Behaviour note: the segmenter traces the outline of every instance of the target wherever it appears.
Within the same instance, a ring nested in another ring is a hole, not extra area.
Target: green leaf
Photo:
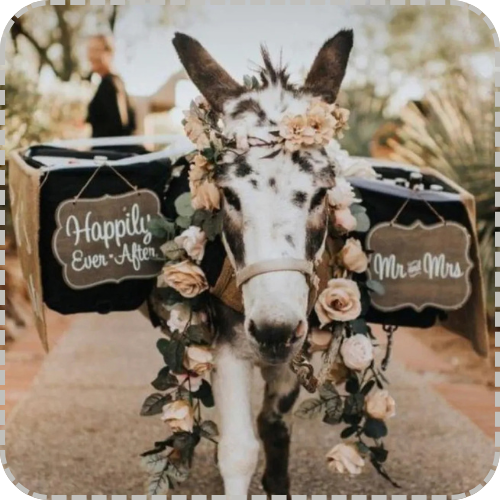
[[[385,293],[385,289],[382,283],[378,281],[374,280],[367,280],[366,283],[367,288],[375,293],[379,295],[384,295]]]
[[[190,470],[183,464],[177,464],[169,463],[166,469],[166,473],[170,479],[177,483],[181,483],[186,481],[189,477]]]
[[[190,325],[186,332],[186,337],[192,342],[196,344],[210,344],[212,339],[210,331],[206,325],[201,324],[197,325]]]
[[[360,387],[358,379],[356,375],[353,375],[347,380],[346,385],[346,391],[351,394],[355,394],[359,392]]]
[[[325,404],[323,400],[314,398],[309,398],[304,401],[300,404],[298,408],[295,412],[295,415],[300,418],[307,419],[311,419],[318,416],[321,412]]]
[[[190,217],[180,216],[176,218],[175,224],[180,227],[180,228],[185,229],[189,228],[191,224],[191,219]]]
[[[354,332],[354,333],[358,333],[365,334],[369,332],[367,322],[363,319],[361,318],[357,318],[357,319],[350,321],[350,325]]]
[[[328,381],[319,387],[319,395],[322,400],[327,401],[333,399],[335,400],[340,398],[340,396],[335,386],[332,382]]]
[[[381,420],[370,418],[368,418],[365,423],[363,430],[364,434],[368,437],[375,439],[379,439],[386,436],[388,431],[385,423]]]
[[[169,367],[164,367],[158,374],[157,378],[152,382],[154,388],[159,391],[164,391],[178,386],[178,382],[177,378],[170,373]]]
[[[200,426],[200,431],[202,436],[208,438],[213,438],[219,436],[219,431],[217,426],[215,422],[208,420],[203,422]]]
[[[340,435],[342,439],[346,439],[355,434],[357,430],[357,427],[355,426],[350,426],[352,427],[348,427],[343,430]]]
[[[175,235],[175,226],[173,222],[169,221],[163,217],[155,217],[149,221],[147,227],[149,232],[154,236],[159,238],[171,240]]]
[[[244,74],[243,79],[244,86],[248,88],[248,89],[252,89],[253,87],[252,80],[251,76],[247,75],[245,75]]]
[[[167,259],[169,261],[173,261],[181,259],[184,256],[185,252],[183,248],[179,247],[175,241],[171,240],[161,246],[161,250],[163,254]]]
[[[173,305],[184,302],[185,298],[178,292],[174,289],[170,287],[161,287],[156,290],[158,294],[162,301],[167,305]]]
[[[362,413],[364,408],[364,398],[363,394],[350,394],[347,398],[345,402],[344,410],[344,414],[349,415],[358,415]]]
[[[167,365],[173,372],[177,373],[181,373],[184,371],[183,364],[184,359],[185,345],[181,341],[177,340],[170,340],[163,354],[164,360]]]
[[[148,397],[143,404],[141,411],[141,416],[152,416],[157,415],[162,413],[163,406],[167,404],[172,401],[171,395],[164,395],[159,393],[155,393]]]
[[[339,394],[337,397],[331,398],[326,401],[325,408],[325,414],[323,420],[324,423],[331,425],[335,425],[341,422],[343,413],[343,404],[342,399]]]
[[[211,386],[206,380],[203,380],[199,390],[191,395],[198,399],[202,402],[205,407],[210,408],[215,406],[213,394]]]
[[[367,232],[370,228],[370,220],[366,214],[365,212],[359,212],[355,214],[352,214],[355,216],[357,223],[355,231],[358,232]]]
[[[162,472],[168,464],[168,458],[163,455],[157,454],[155,455],[150,455],[142,458],[141,463],[142,468],[150,474],[156,474]]]
[[[369,450],[372,454],[374,459],[379,463],[383,463],[387,460],[389,452],[384,448],[382,446],[378,447],[370,447]]]
[[[368,394],[372,389],[375,385],[375,380],[371,379],[373,380],[368,381],[362,389],[361,391],[364,396],[368,395]]]
[[[359,441],[355,443],[359,453],[363,456],[364,456],[370,453],[370,449],[365,444],[360,441]]]
[[[179,196],[175,201],[175,205],[176,211],[179,216],[188,218],[190,219],[193,215],[195,211],[192,205],[192,201],[191,194],[188,192]]]
[[[357,204],[353,204],[349,207],[351,212],[354,216],[361,213],[366,214],[366,209],[363,205]]]
[[[217,236],[221,234],[222,230],[222,212],[218,211],[213,213],[206,217],[202,225],[202,229],[205,233],[209,241],[213,241]]]

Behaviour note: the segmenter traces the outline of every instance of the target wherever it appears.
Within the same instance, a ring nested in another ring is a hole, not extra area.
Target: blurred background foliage
[[[430,8],[414,6],[380,7],[337,7],[338,18],[346,17],[345,25],[353,26],[356,34],[356,41],[345,86],[340,97],[341,104],[351,110],[350,130],[341,143],[352,155],[371,156],[436,168],[475,195],[477,203],[478,228],[491,317],[494,311],[494,149],[493,87],[494,49],[491,30],[481,18],[467,9],[434,6]],[[7,121],[6,136],[8,150],[55,138],[80,137],[84,132],[85,108],[92,92],[85,64],[85,39],[89,33],[104,32],[113,33],[135,13],[133,6],[86,6],[84,16],[81,7],[47,5],[17,19],[11,31],[11,38],[7,48],[8,70],[6,80]],[[138,30],[121,29],[127,47],[133,47],[138,39],[149,36],[156,29],[187,28],[206,14],[188,1],[186,6],[172,6],[150,11],[141,17]],[[172,123],[179,121],[171,116],[157,117],[158,128],[162,133],[174,130]],[[48,72],[53,76],[49,87],[41,85],[41,76]]]

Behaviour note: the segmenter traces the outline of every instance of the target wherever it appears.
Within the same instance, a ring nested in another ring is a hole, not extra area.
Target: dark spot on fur
[[[321,182],[329,185],[334,186],[335,180],[335,174],[333,168],[330,166],[326,166],[319,171],[318,177]]]
[[[258,181],[255,179],[252,179],[251,178],[250,183],[256,190],[258,187]]]
[[[243,266],[245,254],[243,240],[241,232],[235,226],[228,215],[224,213],[223,220],[223,231],[227,242],[236,262],[237,266]]]
[[[306,202],[307,200],[307,193],[306,193],[302,191],[295,191],[293,194],[292,199],[292,203],[296,206],[300,208],[302,208]]]
[[[295,243],[292,236],[288,234],[285,236],[285,240],[294,248],[295,248]]]
[[[310,209],[312,211],[323,203],[326,195],[327,189],[325,188],[320,188],[314,195],[311,200]]]
[[[306,258],[309,260],[313,260],[316,254],[319,250],[324,241],[325,233],[325,226],[320,227],[307,228],[306,244]]]
[[[309,160],[309,159],[304,156],[303,156],[297,151],[295,151],[292,155],[292,161],[298,165],[299,165],[300,170],[306,173],[312,173],[314,169],[313,165]]]
[[[300,387],[298,384],[288,395],[281,397],[278,404],[278,408],[280,412],[284,414],[290,412],[297,399],[300,391]]]
[[[253,173],[253,170],[243,157],[242,157],[237,160],[236,165],[237,165],[236,170],[235,172],[237,177],[245,177]]]
[[[275,178],[271,177],[268,182],[270,187],[273,188],[277,187],[276,186],[276,182]]]
[[[263,125],[267,119],[267,115],[261,107],[259,103],[253,99],[248,98],[242,100],[236,105],[235,109],[231,114],[231,118],[235,119],[244,114],[248,112],[254,113],[258,117],[259,125]]]
[[[221,164],[221,163],[216,165],[214,172],[215,176],[215,180],[219,181],[228,176],[229,172],[230,165],[228,164]]]

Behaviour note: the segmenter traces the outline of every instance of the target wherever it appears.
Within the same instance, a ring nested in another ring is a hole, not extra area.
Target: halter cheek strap
[[[238,288],[256,276],[269,273],[283,271],[293,271],[300,272],[310,278],[314,272],[314,266],[312,262],[300,259],[290,258],[282,258],[263,261],[248,265],[240,271],[236,273],[236,283]]]

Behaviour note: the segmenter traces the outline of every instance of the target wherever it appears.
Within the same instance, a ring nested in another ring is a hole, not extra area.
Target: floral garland
[[[380,365],[375,356],[377,342],[364,318],[370,303],[370,293],[383,293],[380,283],[365,279],[369,260],[358,239],[348,235],[354,231],[360,233],[368,231],[370,222],[352,187],[344,177],[355,176],[374,178],[376,174],[367,162],[351,159],[335,140],[347,126],[349,111],[314,99],[305,115],[286,117],[272,134],[272,145],[291,151],[312,147],[324,147],[336,166],[336,186],[327,193],[331,211],[328,244],[334,255],[331,265],[335,274],[318,296],[311,320],[311,328],[301,356],[305,361],[313,352],[323,351],[323,364],[318,377],[318,397],[304,400],[295,413],[302,418],[320,417],[328,425],[347,424],[340,437],[346,441],[336,445],[327,455],[328,467],[340,473],[359,474],[368,459],[382,476],[395,485],[383,468],[388,454],[381,440],[387,433],[386,420],[395,415],[395,402],[384,387],[387,381],[383,373],[387,359]],[[199,150],[190,157],[189,184],[191,190],[175,200],[176,221],[158,219],[151,222],[149,231],[167,241],[162,248],[166,263],[158,279],[156,308],[165,338],[159,339],[157,346],[166,364],[152,384],[157,391],[146,399],[141,412],[143,416],[161,415],[172,431],[172,435],[144,454],[144,465],[151,475],[149,495],[163,494],[188,477],[194,450],[202,438],[217,442],[218,431],[215,422],[202,419],[201,406],[212,407],[214,403],[211,386],[206,378],[213,366],[212,346],[215,334],[207,280],[199,264],[204,256],[206,243],[217,238],[221,232],[219,190],[214,181],[214,168],[225,151],[247,149],[252,140],[244,135],[225,136],[220,117],[199,97],[185,114],[184,126],[187,135]],[[251,79],[246,85],[256,86]],[[365,439],[373,440],[371,447]]]

